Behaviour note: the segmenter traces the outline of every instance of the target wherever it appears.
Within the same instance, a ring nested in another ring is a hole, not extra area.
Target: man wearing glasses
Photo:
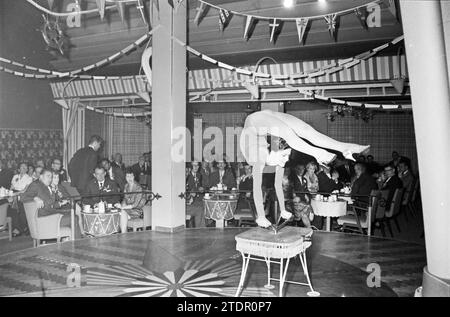
[[[384,168],[385,180],[381,186],[381,190],[388,190],[389,192],[386,204],[386,206],[390,206],[392,199],[396,189],[398,188],[402,188],[403,186],[402,182],[398,176],[397,175],[395,166],[393,164],[389,164]]]

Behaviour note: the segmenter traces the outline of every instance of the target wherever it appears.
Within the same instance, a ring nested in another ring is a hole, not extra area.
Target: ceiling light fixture
[[[286,8],[290,8],[293,7],[294,3],[294,0],[284,0],[283,2],[283,6]]]

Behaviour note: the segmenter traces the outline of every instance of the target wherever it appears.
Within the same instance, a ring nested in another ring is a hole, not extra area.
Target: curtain
[[[66,169],[70,160],[77,150],[84,147],[85,121],[85,112],[84,108],[80,107],[77,99],[72,99],[68,101],[68,108],[63,108],[62,112],[63,132],[63,164]]]

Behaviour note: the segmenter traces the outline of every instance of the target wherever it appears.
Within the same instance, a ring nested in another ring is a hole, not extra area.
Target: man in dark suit
[[[386,203],[387,209],[388,209],[390,205],[396,189],[401,188],[403,187],[403,183],[397,175],[395,166],[393,164],[389,164],[384,168],[384,172],[386,177],[386,179],[381,186],[380,190],[388,190],[389,192],[388,197]]]
[[[343,186],[338,180],[339,174],[337,173],[331,174],[329,168],[324,166],[320,166],[320,171],[317,175],[319,184],[319,192],[322,192],[330,194],[334,191],[336,190],[340,190]]]
[[[211,170],[210,163],[207,161],[203,161],[201,165],[200,171],[202,178],[202,186],[204,189],[208,189],[211,187],[209,182],[210,180],[210,176],[212,172]]]
[[[335,169],[339,174],[339,181],[342,183],[350,183],[355,175],[354,172],[354,166],[352,162],[348,160],[343,160],[340,165],[336,165]]]
[[[115,182],[120,191],[123,192],[126,182],[125,176],[123,171],[118,167],[117,166],[113,166],[108,159],[105,158],[101,160],[101,166],[105,169],[106,173],[106,178],[108,178],[112,181]]]
[[[111,163],[112,166],[121,169],[124,173],[125,171],[125,165],[122,161],[122,157],[121,153],[116,153],[114,156],[113,161]]]
[[[88,184],[86,190],[86,195],[96,195],[93,197],[85,198],[83,201],[84,204],[88,204],[92,207],[101,201],[104,201],[109,204],[115,204],[120,202],[120,193],[117,184],[113,181],[106,177],[106,172],[103,166],[99,166],[95,168],[94,179],[91,179]],[[113,194],[117,193],[117,195]]]
[[[231,189],[236,187],[236,181],[234,176],[232,172],[228,169],[226,169],[226,163],[223,161],[219,161],[217,165],[218,169],[218,170],[210,174],[210,182],[211,187],[216,186],[219,184],[222,184],[228,188],[226,189]]]
[[[367,169],[365,164],[361,163],[357,163],[354,168],[355,172],[355,179],[351,189],[351,194],[352,198],[357,202],[362,202],[368,204],[371,191],[377,189],[377,185],[376,181],[372,176],[367,173]],[[360,196],[368,196],[366,197],[358,197]]]
[[[38,217],[43,217],[55,214],[63,214],[61,221],[61,226],[70,226],[71,222],[70,209],[69,201],[65,200],[57,201],[56,197],[50,186],[52,181],[52,171],[45,169],[41,173],[39,179],[30,184],[21,196],[21,202],[28,202],[32,201],[36,202],[38,209]],[[81,237],[80,227],[75,225],[75,238]],[[78,216],[75,216],[75,223],[79,223]]]
[[[199,170],[199,162],[192,162],[192,168],[189,174],[187,175],[186,180],[186,190],[189,191],[201,191],[203,190],[202,183],[202,176]]]
[[[1,159],[0,161],[0,187],[2,187],[6,189],[10,189],[11,185],[11,182],[14,175],[13,171],[9,169],[8,170]]]
[[[139,157],[138,163],[134,164],[131,168],[135,176],[135,180],[141,185],[143,185],[147,186],[150,178],[151,171],[149,163],[145,160],[145,156],[143,155]]]
[[[290,176],[290,181],[292,184],[294,193],[295,192],[307,192],[307,182],[304,176],[303,177],[305,170],[305,165],[301,164],[299,164],[295,166],[294,171]],[[296,194],[296,196],[300,196],[302,197],[306,194]]]
[[[90,139],[88,146],[77,151],[72,158],[69,163],[68,170],[71,181],[72,186],[77,188],[78,192],[82,195],[86,192],[86,187],[89,182],[92,178],[94,170],[98,163],[98,152],[103,142],[102,138],[94,134]]]

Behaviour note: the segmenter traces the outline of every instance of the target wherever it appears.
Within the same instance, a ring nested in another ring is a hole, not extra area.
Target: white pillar
[[[418,154],[426,245],[427,265],[424,270],[423,291],[423,296],[431,296],[450,295],[450,198],[450,187],[448,181],[450,177],[450,165],[448,161],[450,154],[450,100],[448,76],[448,69],[446,58],[441,10],[439,1],[418,0],[412,1],[402,0],[400,1],[410,82],[414,121]]]
[[[185,129],[186,123],[186,49],[174,40],[174,37],[186,43],[186,3],[180,4],[175,11],[168,1],[159,1],[159,11],[153,6],[152,25],[155,29],[152,39],[153,54],[152,59],[152,191],[159,194],[163,197],[152,202],[152,226],[155,231],[173,232],[185,227],[185,200],[177,196],[185,190],[185,157],[177,161],[172,154],[173,145],[183,143],[184,149],[186,146],[185,141],[179,139],[179,135],[175,135],[180,128]]]

